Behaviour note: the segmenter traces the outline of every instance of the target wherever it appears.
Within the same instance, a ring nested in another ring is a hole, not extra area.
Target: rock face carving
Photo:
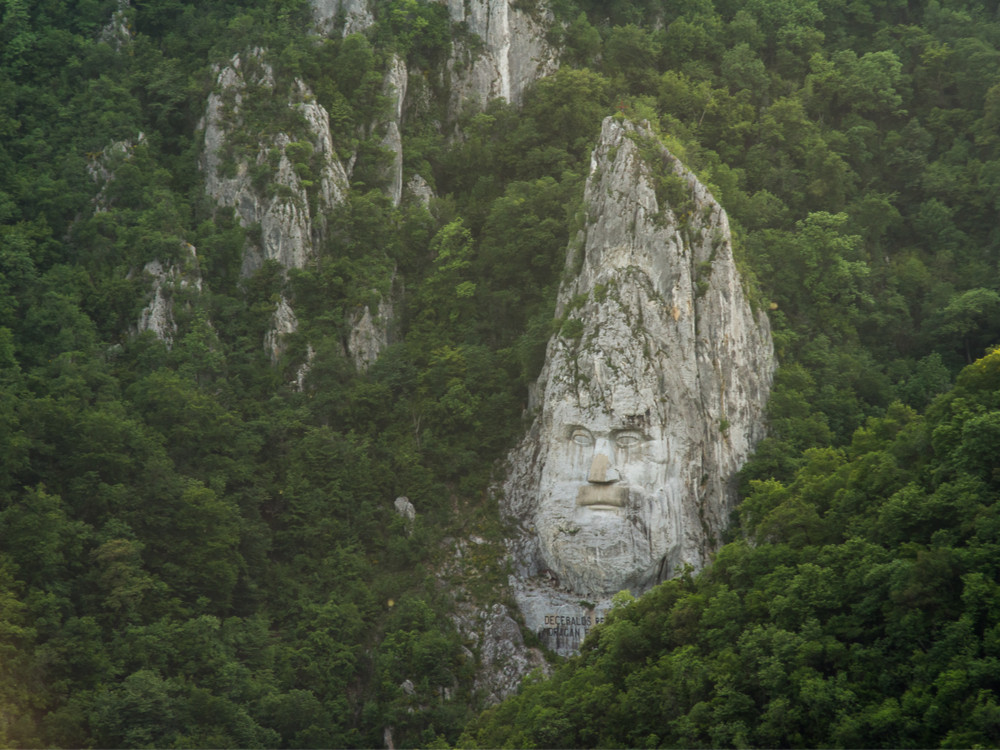
[[[501,97],[518,105],[526,88],[537,79],[554,72],[558,68],[557,51],[546,42],[546,30],[554,22],[550,12],[540,9],[534,15],[520,8],[514,0],[446,0],[452,22],[465,24],[470,32],[480,37],[483,45],[475,50],[457,41],[449,67],[451,82],[451,112],[458,113],[465,102],[474,100],[481,108],[490,99]]]
[[[250,275],[270,258],[287,268],[303,268],[324,228],[322,215],[344,199],[349,180],[333,148],[328,114],[304,84],[297,82],[289,96],[289,106],[299,114],[303,141],[297,142],[287,133],[251,133],[255,146],[249,154],[232,153],[226,140],[234,133],[246,127],[243,110],[248,96],[262,93],[271,96],[275,83],[272,69],[263,60],[263,53],[258,50],[244,58],[237,54],[217,75],[217,90],[210,95],[203,123],[205,146],[202,165],[205,173],[206,190],[219,205],[233,207],[243,227],[260,227],[259,240],[246,248],[242,270],[243,275]],[[263,194],[254,185],[254,172],[265,173],[274,195]],[[295,164],[304,159],[310,160],[311,180],[303,180]],[[289,148],[294,142],[298,149],[295,159],[290,157]]]
[[[673,157],[648,128],[613,118],[605,119],[584,193],[588,219],[577,246],[569,252],[567,276],[559,292],[556,316],[564,319],[561,332],[552,337],[536,388],[538,415],[525,439],[511,455],[502,508],[518,524],[519,534],[511,543],[515,568],[514,593],[528,626],[559,653],[574,653],[587,630],[602,619],[615,593],[626,588],[638,594],[689,566],[700,569],[717,546],[735,500],[734,475],[764,432],[764,411],[775,365],[767,318],[750,310],[734,261],[727,215],[704,186]]]

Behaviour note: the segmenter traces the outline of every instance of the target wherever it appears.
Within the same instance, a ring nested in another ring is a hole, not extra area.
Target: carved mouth
[[[628,491],[626,487],[614,484],[605,485],[582,485],[578,491],[577,502],[579,506],[600,508],[601,507],[612,508],[625,506],[628,496]]]

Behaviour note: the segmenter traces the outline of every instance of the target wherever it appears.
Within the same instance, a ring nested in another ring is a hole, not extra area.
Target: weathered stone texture
[[[311,255],[324,230],[323,215],[344,199],[348,185],[347,175],[333,147],[328,114],[302,82],[297,82],[289,96],[289,106],[300,114],[305,136],[312,146],[318,180],[315,215],[306,189],[286,151],[293,138],[285,132],[254,134],[259,145],[251,160],[237,153],[235,165],[223,165],[226,141],[237,130],[245,127],[242,110],[250,89],[274,89],[273,71],[263,60],[263,53],[258,50],[248,56],[249,62],[237,54],[217,75],[217,90],[209,96],[203,124],[205,146],[202,163],[208,194],[221,206],[233,207],[242,226],[260,228],[260,243],[250,243],[245,252],[241,273],[249,276],[267,260],[275,260],[286,268],[302,268]],[[270,163],[272,148],[278,152],[277,164],[268,180],[271,189],[263,192],[255,188],[251,175],[253,168],[261,169]]]
[[[143,268],[143,274],[150,279],[149,302],[141,312],[136,327],[136,333],[150,331],[170,348],[178,328],[174,319],[174,299],[176,293],[184,291],[200,292],[202,288],[202,280],[195,247],[187,242],[182,244],[183,253],[182,260],[166,266],[159,260],[149,261]]]
[[[558,67],[557,52],[546,40],[547,27],[553,23],[552,13],[541,9],[534,15],[517,6],[512,0],[447,0],[452,21],[465,24],[467,29],[482,40],[482,47],[474,50],[460,43],[456,44],[449,66],[451,81],[451,111],[457,114],[466,102],[472,101],[482,108],[488,100],[501,97],[517,105],[528,86],[543,76],[553,73]]]
[[[732,254],[732,241],[726,214],[704,186],[672,156],[649,129],[615,118],[605,119],[585,190],[586,225],[569,252],[567,275],[558,295],[557,316],[565,319],[561,333],[552,337],[535,393],[539,415],[522,443],[511,455],[502,509],[520,528],[511,543],[517,597],[529,627],[564,653],[572,653],[589,624],[606,612],[612,595],[624,588],[638,594],[687,567],[702,568],[717,547],[735,501],[734,476],[764,432],[764,410],[775,366],[767,317],[750,309]]]
[[[313,10],[313,17],[317,25],[322,32],[329,35],[337,30],[338,21],[343,23],[341,31],[343,36],[362,32],[374,23],[374,18],[367,0],[310,0]]]

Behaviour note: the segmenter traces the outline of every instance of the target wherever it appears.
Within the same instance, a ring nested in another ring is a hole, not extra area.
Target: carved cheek
[[[637,445],[626,448],[620,448],[615,451],[615,459],[616,465],[625,480],[642,473],[646,458],[644,449],[642,445]]]
[[[655,455],[651,444],[644,445],[629,449],[628,453],[619,459],[619,467],[623,476],[623,480],[633,485],[650,486],[656,482],[658,477],[662,472],[662,465]]]
[[[575,481],[580,479],[581,472],[585,476],[592,458],[594,450],[592,446],[582,446],[571,443],[570,455],[567,463],[568,473],[566,479]]]

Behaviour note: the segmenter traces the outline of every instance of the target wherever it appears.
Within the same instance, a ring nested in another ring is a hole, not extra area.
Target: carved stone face
[[[643,404],[639,393],[619,394],[616,400],[629,411],[592,406],[582,407],[575,396],[569,395],[545,406],[550,418],[546,459],[541,469],[535,525],[544,562],[563,584],[582,594],[598,596],[612,594],[623,589],[644,590],[666,576],[678,560],[680,519],[675,517],[682,485],[680,478],[670,467],[670,436],[656,420],[653,403]]]
[[[734,476],[763,432],[763,412],[775,364],[766,320],[755,316],[746,301],[732,255],[728,218],[703,185],[671,156],[644,127],[608,117],[593,156],[585,190],[586,225],[571,243],[555,312],[561,328],[550,339],[531,403],[539,409],[531,428],[512,455],[500,507],[518,530],[511,543],[517,601],[529,626],[562,654],[577,649],[581,634],[561,631],[562,624],[607,610],[615,593],[627,588],[637,595],[686,566],[703,567],[717,546],[735,500]],[[664,207],[657,196],[655,175],[668,165],[687,186],[691,205]],[[649,148],[660,151],[657,159],[649,160]]]

